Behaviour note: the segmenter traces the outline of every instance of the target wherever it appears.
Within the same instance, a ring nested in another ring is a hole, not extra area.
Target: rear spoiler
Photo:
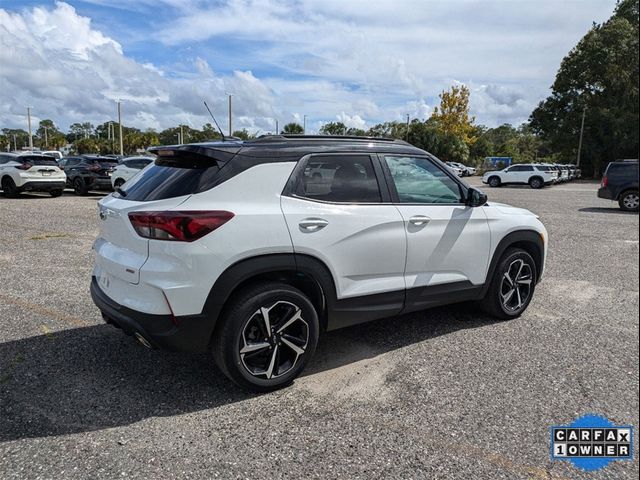
[[[177,159],[181,157],[191,157],[210,158],[219,162],[225,163],[232,159],[242,148],[242,142],[213,142],[211,143],[188,144],[180,145],[156,146],[148,148],[147,151],[156,155],[160,158]]]

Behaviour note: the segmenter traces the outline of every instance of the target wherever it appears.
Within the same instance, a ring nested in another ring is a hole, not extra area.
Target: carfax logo
[[[587,471],[598,470],[607,466],[613,460],[633,460],[633,426],[616,426],[604,417],[589,415],[578,418],[569,426],[557,426],[551,427],[551,456],[553,460],[569,460],[577,467]]]

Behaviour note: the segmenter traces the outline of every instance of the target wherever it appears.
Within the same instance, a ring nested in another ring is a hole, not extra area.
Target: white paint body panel
[[[403,279],[406,253],[406,238],[404,232],[403,220],[396,207],[392,204],[364,205],[334,204],[282,196],[281,203],[296,253],[307,254],[320,259],[329,267],[334,278],[338,298],[342,298],[372,294],[405,289],[405,283]],[[305,231],[300,228],[300,222],[307,219],[318,219],[328,222],[325,227],[316,231]]]
[[[469,281],[477,286],[484,283],[488,267],[491,236],[486,216],[482,208],[473,208],[462,205],[426,205],[397,205],[406,225],[407,238],[406,287],[411,288],[463,281]],[[427,217],[428,223],[421,225],[415,225],[409,222],[412,217]]]

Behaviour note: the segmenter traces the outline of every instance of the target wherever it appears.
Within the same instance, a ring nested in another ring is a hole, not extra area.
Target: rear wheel
[[[529,179],[529,184],[531,188],[535,189],[539,189],[543,187],[545,185],[544,184],[543,180],[537,177],[536,177]]]
[[[495,176],[491,177],[490,177],[488,181],[490,187],[491,187],[495,188],[500,186],[501,185],[501,181],[499,177]]]
[[[77,195],[85,195],[88,191],[88,189],[84,181],[81,177],[76,177],[73,182],[73,186],[74,192]]]
[[[494,273],[488,292],[482,302],[482,306],[487,313],[496,318],[505,320],[519,317],[525,311],[533,297],[537,272],[534,260],[529,253],[524,250],[516,248],[509,248],[499,262]]]
[[[640,204],[640,199],[638,190],[629,190],[621,194],[619,201],[619,205],[621,209],[625,211],[638,212]]]
[[[10,198],[14,198],[18,196],[20,192],[16,186],[15,182],[9,177],[3,177],[1,185],[5,196]]]
[[[58,197],[62,195],[63,194],[63,190],[61,189],[58,189],[49,191],[50,196],[53,197]]]
[[[314,307],[307,297],[299,290],[286,284],[276,282],[260,284],[244,290],[233,297],[222,316],[214,337],[214,354],[217,365],[231,380],[243,388],[259,392],[271,391],[289,385],[302,371],[314,353],[319,333],[318,317]]]

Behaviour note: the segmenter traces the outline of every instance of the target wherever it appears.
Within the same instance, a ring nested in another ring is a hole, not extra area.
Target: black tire
[[[2,179],[2,183],[1,183],[3,191],[5,196],[9,198],[15,198],[19,196],[19,190],[16,186],[14,181],[9,177],[7,176]]]
[[[501,182],[500,178],[496,176],[493,176],[488,179],[488,183],[490,187],[495,188],[500,187],[502,182]]]
[[[114,181],[114,189],[122,186],[125,182],[125,180],[121,178],[119,178]]]
[[[50,190],[49,193],[51,197],[58,197],[62,195],[63,194],[63,190],[61,189],[57,189],[55,190]]]
[[[490,283],[489,289],[481,303],[482,308],[490,315],[496,319],[507,320],[519,317],[527,308],[534,294],[537,275],[536,265],[531,255],[524,250],[517,248],[509,248],[499,261]],[[519,277],[515,273],[519,267],[519,262],[527,266],[523,268]],[[519,278],[518,286],[514,285],[512,281]],[[508,272],[511,283],[505,276]],[[526,280],[531,281],[527,286]],[[510,290],[514,291],[509,295]]]
[[[544,187],[544,182],[541,178],[537,177],[534,177],[529,180],[529,186],[533,189],[540,189]]]
[[[629,190],[622,193],[619,198],[619,204],[620,208],[624,211],[635,212],[639,211],[639,190]]]
[[[287,386],[300,374],[314,353],[319,335],[318,315],[313,305],[301,291],[287,284],[275,282],[269,282],[248,287],[232,297],[228,302],[216,328],[213,341],[213,350],[216,363],[222,372],[235,383],[244,389],[256,392],[267,392]],[[263,313],[263,309],[267,311],[267,322]],[[290,322],[299,313],[299,319]],[[271,332],[267,331],[267,325],[271,325]],[[284,329],[280,333],[277,328]]]
[[[78,195],[86,195],[88,191],[88,189],[83,178],[79,177],[76,177],[73,181],[73,189],[75,194]]]

